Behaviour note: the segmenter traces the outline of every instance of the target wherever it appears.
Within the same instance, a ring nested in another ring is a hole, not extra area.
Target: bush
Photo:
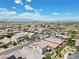
[[[13,35],[13,33],[8,33],[7,36],[9,38],[11,38]]]
[[[4,48],[8,48],[8,45],[6,44],[3,45]]]
[[[51,57],[52,55],[50,53],[46,53],[45,58],[46,59],[53,59]]]
[[[77,52],[79,52],[79,47],[76,47]]]
[[[18,44],[15,42],[13,42],[13,45],[16,46]]]
[[[25,40],[29,41],[30,40],[28,36],[27,35],[24,37],[24,41]]]

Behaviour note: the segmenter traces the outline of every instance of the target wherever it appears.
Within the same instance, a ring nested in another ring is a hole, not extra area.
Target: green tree
[[[4,48],[8,48],[8,45],[6,44],[3,45]]]
[[[51,58],[52,54],[48,53],[46,53],[45,58],[46,59],[53,59]]]
[[[25,32],[27,32],[27,30],[25,29],[22,30]]]
[[[28,40],[30,40],[28,36],[26,36],[28,35],[24,36],[24,40],[30,41]]]
[[[79,47],[76,47],[76,51],[79,52]]]
[[[77,34],[77,31],[71,30],[70,29],[70,33],[73,34]]]
[[[69,31],[71,38],[75,39],[73,38],[75,38],[75,34],[79,33],[78,32],[73,30],[69,30]]]
[[[58,54],[59,54],[61,50],[60,48],[56,48],[55,50],[57,55]]]
[[[75,46],[75,41],[71,39],[73,38],[68,38],[67,41],[67,45],[71,46],[71,47]]]
[[[7,36],[9,38],[11,38],[13,35],[13,33],[8,33]]]
[[[14,40],[13,45],[16,46],[17,46],[17,44]]]

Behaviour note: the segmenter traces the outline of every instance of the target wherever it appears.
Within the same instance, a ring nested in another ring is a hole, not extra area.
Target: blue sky
[[[79,0],[0,0],[0,19],[3,20],[4,19],[8,19],[9,20],[10,18],[11,21],[15,21],[16,18],[16,21],[26,21],[30,19],[31,20],[40,20],[51,21],[55,21],[55,20],[59,21],[63,20],[61,21],[67,20],[67,22],[70,18],[71,21],[76,21],[74,19],[78,20],[79,16]]]

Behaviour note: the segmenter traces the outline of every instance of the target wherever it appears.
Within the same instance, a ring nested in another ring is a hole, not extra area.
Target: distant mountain
[[[65,18],[67,19],[62,19],[54,20],[56,19],[49,21],[50,20],[46,21],[42,20],[38,19],[40,20],[28,19],[1,19],[0,23],[13,22],[28,22],[37,23],[35,22],[39,23],[52,22],[79,22],[79,18],[69,18],[71,19]]]

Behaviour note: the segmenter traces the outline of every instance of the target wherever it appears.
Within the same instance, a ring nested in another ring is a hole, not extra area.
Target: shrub
[[[3,45],[4,48],[8,48],[8,45],[6,44]]]
[[[15,42],[13,42],[13,45],[16,46],[18,44]]]

